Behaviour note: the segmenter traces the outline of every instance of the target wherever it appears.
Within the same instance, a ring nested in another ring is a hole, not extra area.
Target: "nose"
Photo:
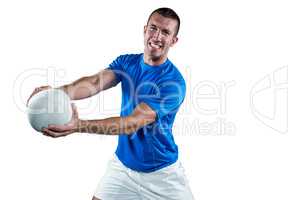
[[[153,34],[153,38],[160,41],[161,37],[161,32],[162,31],[158,30]]]

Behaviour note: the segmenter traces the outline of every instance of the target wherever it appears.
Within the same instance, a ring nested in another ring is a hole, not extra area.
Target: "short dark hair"
[[[177,25],[175,33],[175,37],[178,34],[180,26],[180,19],[176,12],[170,8],[164,7],[160,8],[159,8],[153,11],[150,15],[148,19],[147,24],[148,24],[150,19],[153,14],[157,13],[163,16],[164,17],[173,19],[177,21]]]

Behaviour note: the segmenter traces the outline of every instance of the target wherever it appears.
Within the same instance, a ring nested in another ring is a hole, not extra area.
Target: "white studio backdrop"
[[[31,199],[59,200],[68,199],[77,200],[90,199],[116,147],[117,137],[81,134],[75,134],[62,138],[55,139],[46,137],[36,132],[30,127],[25,112],[25,101],[35,87],[47,84],[58,86],[97,72],[105,67],[120,54],[129,53],[138,53],[143,51],[143,27],[151,11],[162,6],[170,7],[177,11],[182,21],[178,44],[170,51],[169,57],[178,67],[186,79],[188,91],[185,102],[178,115],[174,127],[174,135],[180,150],[180,158],[183,163],[196,200],[283,200],[298,200],[300,196],[299,130],[296,120],[299,109],[297,93],[300,49],[299,6],[296,1],[269,1],[265,0],[243,1],[173,1],[69,1],[65,0],[39,1],[27,0],[0,1],[0,42],[1,98],[0,181],[0,199],[6,200],[23,199]],[[97,119],[119,115],[121,96],[119,86],[89,99],[75,102],[81,118]]]

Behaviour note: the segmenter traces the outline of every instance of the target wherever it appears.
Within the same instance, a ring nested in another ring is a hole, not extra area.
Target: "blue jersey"
[[[133,54],[129,55],[122,55],[117,58],[109,65],[108,69],[113,70],[119,83],[121,83],[122,93],[122,97],[121,116],[126,116],[130,115],[138,104],[145,103],[156,112],[156,121],[143,127],[129,135],[123,134],[119,135],[117,148],[115,153],[123,164],[132,170],[144,172],[151,172],[163,168],[176,162],[178,158],[178,148],[174,140],[172,129],[173,123],[177,112],[184,99],[186,91],[185,81],[178,69],[172,63],[168,58],[163,64],[156,66],[151,66],[144,63],[143,54]]]

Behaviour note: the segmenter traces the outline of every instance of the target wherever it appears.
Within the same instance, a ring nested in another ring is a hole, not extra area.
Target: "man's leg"
[[[180,200],[195,200],[192,193],[186,176],[184,172],[184,169],[179,160],[177,162],[167,167],[161,169],[154,172],[148,173],[141,173],[139,182],[141,185],[141,191],[142,199],[157,199]]]
[[[104,175],[98,185],[94,194],[94,196],[93,200],[103,199],[106,200],[116,200],[140,199],[138,195],[139,195],[137,191],[138,186],[137,183],[132,179],[134,179],[128,171],[128,168],[127,168],[120,162],[116,156],[114,156],[114,157],[108,164],[107,169]]]

